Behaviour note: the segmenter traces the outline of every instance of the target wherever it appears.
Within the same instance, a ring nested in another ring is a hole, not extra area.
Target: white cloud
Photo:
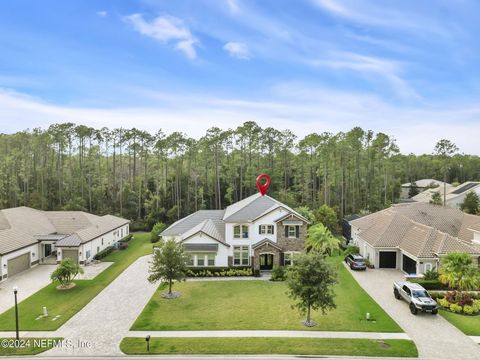
[[[407,99],[418,99],[419,95],[415,91],[400,75],[402,71],[402,67],[400,63],[395,61],[348,52],[332,52],[327,59],[313,60],[307,61],[311,65],[328,67],[332,69],[340,70],[347,69],[368,76],[382,77],[389,85],[398,96]]]
[[[226,0],[226,3],[231,13],[237,13],[239,10],[239,5],[237,0]]]
[[[403,153],[431,153],[437,140],[447,138],[455,142],[462,152],[480,155],[480,150],[471,134],[480,133],[480,107],[477,102],[429,107],[408,108],[391,105],[371,94],[336,91],[303,84],[285,83],[271,89],[272,100],[258,101],[246,99],[225,98],[196,94],[186,96],[164,93],[145,91],[145,95],[158,105],[147,107],[123,107],[109,108],[75,107],[51,104],[19,93],[0,90],[0,125],[3,132],[12,132],[37,127],[47,128],[50,124],[68,121],[95,127],[135,127],[153,132],[161,128],[167,132],[182,131],[193,137],[198,138],[210,127],[217,126],[224,129],[234,128],[248,120],[256,121],[263,127],[271,126],[280,129],[290,129],[300,137],[312,132],[336,131],[347,131],[356,126],[386,133],[396,138]]]
[[[181,19],[171,16],[166,15],[158,17],[149,22],[145,20],[141,14],[134,14],[124,17],[124,20],[132,26],[137,31],[143,35],[153,38],[165,44],[174,43],[174,48],[184,53],[189,59],[196,59],[196,51],[195,46],[198,42],[191,33],[189,29]]]
[[[250,59],[250,55],[249,50],[246,44],[245,43],[237,42],[227,42],[223,47],[223,49],[227,51],[230,55],[230,56],[235,57],[239,59],[247,60]]]
[[[107,11],[99,11],[98,10],[97,15],[101,17],[105,17],[109,14],[108,13]]]

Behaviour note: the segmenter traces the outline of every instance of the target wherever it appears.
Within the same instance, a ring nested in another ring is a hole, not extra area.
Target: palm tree
[[[471,256],[466,253],[459,253],[457,252],[448,254],[442,261],[442,265],[439,278],[441,282],[448,285],[449,287],[458,289],[460,292],[465,291],[480,289],[480,271],[473,266],[473,262]]]
[[[340,249],[339,248],[340,240],[333,236],[329,229],[325,227],[321,222],[310,227],[307,232],[307,236],[306,245],[307,251],[312,251],[317,252],[321,254],[326,254],[331,255],[333,251]]]

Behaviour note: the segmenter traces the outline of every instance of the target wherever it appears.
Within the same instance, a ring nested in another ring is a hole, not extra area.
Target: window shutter
[[[284,226],[285,232],[285,236],[287,239],[288,235],[288,226],[286,225]]]
[[[275,226],[273,226],[271,227],[272,231],[272,234],[276,233],[275,232]],[[480,257],[479,260],[480,262]]]
[[[257,233],[261,234],[261,225],[259,225],[258,229],[260,230],[258,230],[259,232]]]
[[[299,238],[299,228],[301,227],[297,226],[296,227],[296,238]]]

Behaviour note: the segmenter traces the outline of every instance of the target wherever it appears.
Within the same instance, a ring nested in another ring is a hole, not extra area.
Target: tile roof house
[[[433,179],[421,179],[414,182],[415,185],[419,193],[426,191],[428,191],[430,187],[437,190],[441,189],[443,191],[444,185],[448,188],[452,187],[451,184],[441,181]],[[401,185],[401,189],[400,198],[403,199],[408,199],[410,190],[413,184],[409,182],[410,183],[405,183]]]
[[[480,196],[480,182],[476,182],[470,181],[471,182],[466,182],[457,186],[453,186],[448,183],[445,189],[446,199],[446,203],[447,207],[460,208],[460,206],[463,202],[467,194],[472,191],[476,193]],[[444,188],[445,187],[441,186],[436,188],[428,189],[422,192],[411,198],[411,200],[418,202],[422,202],[429,203],[432,198],[432,194],[436,192],[440,194],[443,202],[444,194]]]
[[[478,261],[480,261],[480,216],[467,214],[457,209],[447,208],[426,203],[410,203],[408,204],[399,204],[375,213],[360,218],[350,222],[352,229],[352,242],[359,247],[360,254],[369,259],[376,268],[393,268],[400,269],[409,274],[421,274],[428,270],[437,267],[441,258],[451,252],[467,252]]]
[[[229,206],[224,210],[200,210],[172,224],[160,234],[163,239],[173,239],[184,244],[186,250],[190,255],[190,267],[215,267],[246,266],[262,270],[270,270],[275,265],[286,265],[291,264],[294,254],[303,250],[306,231],[307,220],[293,209],[269,196],[262,196],[258,193]]]
[[[64,258],[69,257],[81,263],[89,262],[94,255],[108,246],[112,245],[129,233],[129,220],[109,215],[99,216],[79,211],[44,211],[26,207],[19,207],[0,210],[0,281],[34,265],[46,263],[55,264]]]

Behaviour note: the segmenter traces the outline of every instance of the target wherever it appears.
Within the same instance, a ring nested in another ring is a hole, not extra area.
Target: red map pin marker
[[[271,181],[269,175],[265,174],[261,174],[257,177],[256,181],[256,185],[258,189],[262,196],[264,196],[268,190],[269,186]],[[265,183],[263,185],[261,182],[262,179],[265,179]]]

